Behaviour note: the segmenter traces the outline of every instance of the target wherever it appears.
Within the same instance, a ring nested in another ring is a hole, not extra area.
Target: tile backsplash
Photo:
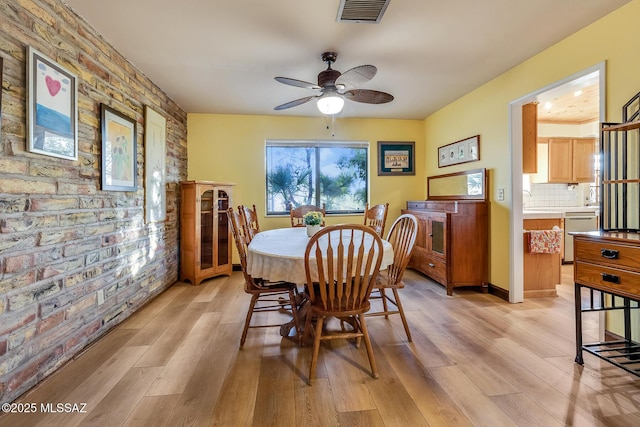
[[[531,184],[529,189],[524,190],[523,195],[523,208],[565,207],[586,206],[584,205],[594,204],[593,195],[590,195],[590,183],[572,184],[539,184]]]

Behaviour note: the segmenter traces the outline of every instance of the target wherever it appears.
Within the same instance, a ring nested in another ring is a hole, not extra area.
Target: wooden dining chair
[[[401,318],[409,343],[412,339],[409,328],[398,291],[400,289],[405,287],[402,278],[409,261],[416,240],[418,225],[416,217],[410,214],[403,214],[394,221],[388,234],[387,239],[392,245],[394,252],[394,260],[392,264],[388,266],[386,270],[381,272],[374,287],[371,299],[382,299],[382,311],[369,312],[366,316],[384,316],[388,319],[389,314],[399,314]],[[393,296],[388,294],[387,291],[391,289]]]
[[[383,204],[379,204],[369,207],[369,203],[366,203],[364,215],[364,224],[374,229],[378,234],[381,238],[384,234],[385,227],[388,210],[389,203]]]
[[[260,232],[257,211],[255,204],[254,204],[251,209],[246,206],[242,205],[238,206],[238,210],[241,216],[242,220],[242,225],[245,231],[245,235],[246,235],[250,242],[256,234]]]
[[[254,278],[247,273],[247,250],[249,242],[242,225],[242,219],[240,214],[233,211],[231,206],[227,211],[231,231],[236,244],[245,281],[244,288],[245,292],[251,295],[251,300],[247,313],[239,347],[244,345],[249,328],[280,327],[284,324],[266,324],[252,325],[251,321],[254,313],[277,311],[288,308],[291,310],[294,323],[299,343],[302,337],[298,316],[296,301],[298,290],[296,284],[287,282],[269,282]]]
[[[315,377],[318,356],[321,341],[327,340],[356,338],[356,346],[359,346],[360,338],[364,340],[373,378],[379,378],[364,315],[370,308],[369,297],[378,275],[383,256],[383,243],[379,236],[369,227],[358,224],[344,224],[326,227],[311,237],[306,249],[304,258],[307,286],[308,305],[305,326],[305,338],[313,334],[314,342],[309,374],[309,384]],[[327,329],[325,321],[332,316],[351,325],[353,329],[347,328],[332,331]],[[312,319],[315,319],[315,328],[312,327]]]
[[[321,225],[325,227],[325,223],[324,219],[326,215],[326,204],[323,203],[322,208],[318,207],[314,205],[305,205],[299,206],[295,208],[291,205],[289,206],[290,210],[290,214],[291,224],[292,227],[305,227],[303,218],[306,213],[317,211],[322,213],[323,220]]]

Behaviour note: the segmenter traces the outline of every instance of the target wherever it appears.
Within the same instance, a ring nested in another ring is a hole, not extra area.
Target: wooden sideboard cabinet
[[[489,206],[487,201],[473,200],[441,200],[435,201],[407,201],[407,208],[401,212],[415,215],[418,220],[418,234],[413,252],[408,266],[419,271],[446,287],[447,295],[452,295],[454,288],[466,286],[481,286],[485,293],[488,289],[488,216]]]
[[[204,181],[183,181],[181,185],[180,236],[180,280],[188,280],[194,285],[199,285],[201,281],[219,275],[230,275],[232,271],[232,238],[226,211],[231,205],[231,199],[233,184]]]
[[[574,267],[575,296],[576,338],[576,363],[583,364],[583,350],[595,355],[640,377],[640,344],[632,340],[632,328],[638,326],[638,322],[633,320],[631,311],[639,309],[640,295],[640,234],[636,232],[618,232],[601,231],[574,234],[574,252],[575,256]],[[597,311],[611,311],[614,310],[623,311],[624,336],[620,339],[587,344],[583,344],[582,329],[582,313]],[[583,293],[583,289],[589,290]]]

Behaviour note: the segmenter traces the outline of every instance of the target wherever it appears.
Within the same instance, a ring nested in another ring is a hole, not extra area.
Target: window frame
[[[280,211],[270,211],[269,206],[268,159],[267,152],[270,147],[311,148],[316,149],[315,162],[314,167],[316,171],[313,184],[315,189],[315,199],[313,205],[321,206],[321,200],[322,196],[320,180],[320,162],[319,149],[326,148],[353,148],[366,150],[366,159],[364,185],[365,185],[365,204],[369,201],[370,177],[371,149],[371,145],[369,141],[352,140],[293,140],[267,139],[265,142],[265,150],[264,154],[265,164],[265,214],[267,217],[288,216],[290,210]],[[362,209],[342,210],[326,210],[326,215],[343,215],[364,214],[364,205]]]

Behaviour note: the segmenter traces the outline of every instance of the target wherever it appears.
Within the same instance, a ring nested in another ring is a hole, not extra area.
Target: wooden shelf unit
[[[575,293],[576,343],[576,364],[584,364],[583,351],[585,351],[640,377],[640,344],[632,339],[633,326],[639,323],[632,321],[632,311],[640,309],[640,235],[636,232],[602,232],[576,233],[574,237],[574,251],[575,255],[574,270]],[[582,314],[586,312],[622,310],[624,321],[624,333],[620,339],[584,344],[582,333]],[[583,289],[589,290],[585,296]]]
[[[203,280],[220,275],[230,275],[232,271],[232,238],[226,211],[231,205],[231,199],[233,184],[208,181],[183,181],[181,185],[180,236],[180,280],[188,280],[194,285],[199,285]]]

